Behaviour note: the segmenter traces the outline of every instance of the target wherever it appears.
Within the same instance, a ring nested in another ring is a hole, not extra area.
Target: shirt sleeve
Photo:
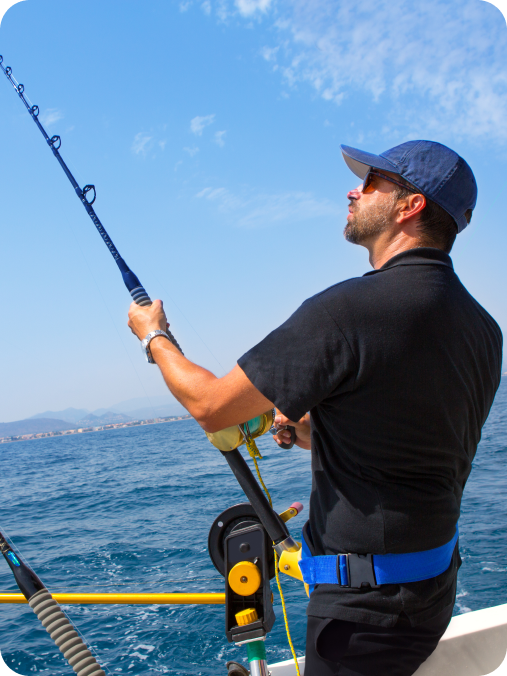
[[[352,352],[343,334],[318,297],[313,297],[305,302],[288,320],[240,358],[237,363],[257,389],[290,419],[296,421],[330,395],[350,390],[354,384],[357,368]]]

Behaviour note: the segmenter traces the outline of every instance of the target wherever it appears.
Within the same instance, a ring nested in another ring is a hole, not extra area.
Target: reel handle
[[[296,439],[296,432],[295,427],[291,426],[286,426],[286,430],[290,432],[291,436],[291,439],[289,443],[282,443],[278,446],[284,450],[288,450],[290,449],[294,446]]]

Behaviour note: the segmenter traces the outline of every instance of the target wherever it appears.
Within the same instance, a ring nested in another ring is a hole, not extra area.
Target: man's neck
[[[369,259],[370,263],[374,269],[379,269],[389,260],[396,255],[408,250],[421,246],[419,238],[409,235],[402,231],[398,233],[395,237],[389,236],[391,233],[382,233],[373,241],[364,244],[369,252]]]

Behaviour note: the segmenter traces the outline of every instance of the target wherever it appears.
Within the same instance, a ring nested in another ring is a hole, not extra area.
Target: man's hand
[[[154,300],[152,306],[142,307],[133,302],[130,307],[128,315],[129,319],[128,325],[136,336],[141,340],[145,338],[147,334],[155,330],[161,330],[165,332],[169,325],[163,308],[163,304],[161,300]]]
[[[277,409],[274,426],[280,431],[273,438],[278,444],[285,443],[290,443],[291,438],[290,431],[281,428],[288,426],[293,426],[296,431],[296,439],[295,444],[300,447],[307,450],[311,450],[311,437],[310,418],[309,414],[305,414],[298,422],[291,421]]]

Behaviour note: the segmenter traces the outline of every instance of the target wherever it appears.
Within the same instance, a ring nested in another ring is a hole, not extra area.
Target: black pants
[[[395,626],[390,628],[313,616],[308,616],[305,670],[304,676],[411,676],[435,649],[450,621],[452,614],[452,606],[429,622],[413,627],[406,616],[402,615]]]

